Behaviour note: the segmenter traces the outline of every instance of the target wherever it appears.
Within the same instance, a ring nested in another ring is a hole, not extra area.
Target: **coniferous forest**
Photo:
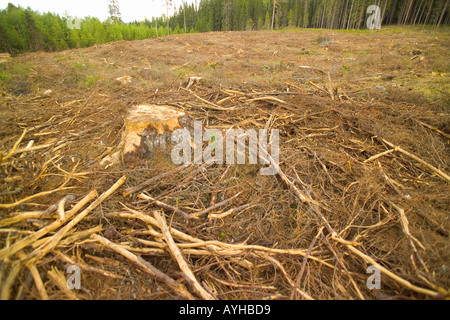
[[[368,15],[366,11],[369,6],[374,4],[379,6],[381,10],[382,25],[418,25],[437,28],[450,23],[449,0],[244,0],[201,0],[191,4],[183,3],[168,20],[165,16],[124,24],[120,18],[120,5],[118,1],[111,0],[109,6],[110,18],[103,22],[94,17],[83,17],[79,28],[69,28],[67,22],[70,18],[51,13],[42,13],[8,4],[7,8],[0,11],[0,52],[8,52],[14,55],[30,51],[53,51],[85,47],[117,40],[137,40],[173,34],[216,31],[263,30],[291,28],[359,29],[365,29]],[[162,1],[165,6],[170,6],[172,1]]]

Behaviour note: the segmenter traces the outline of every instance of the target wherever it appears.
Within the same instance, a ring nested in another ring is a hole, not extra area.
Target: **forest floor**
[[[450,141],[449,32],[392,27],[377,31],[293,30],[191,34],[129,42],[123,41],[61,52],[23,54],[0,64],[0,244],[1,299],[165,299],[194,298],[241,299],[437,299],[448,297],[450,284],[449,216],[450,212]],[[280,175],[260,176],[261,165],[195,165],[179,168],[163,155],[156,155],[142,166],[128,167],[122,163],[105,169],[99,162],[118,147],[127,109],[141,103],[168,105],[180,108],[209,128],[280,129]],[[72,275],[71,264],[81,268],[81,289],[67,290],[66,278]],[[372,265],[381,270],[381,288],[369,289],[367,268]],[[113,79],[129,75],[133,81],[127,86],[118,85]],[[204,78],[186,90],[190,77]],[[200,219],[186,219],[180,212],[190,215],[202,213]]]

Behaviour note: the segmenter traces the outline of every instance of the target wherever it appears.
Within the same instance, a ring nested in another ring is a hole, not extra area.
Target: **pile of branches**
[[[267,153],[263,154],[267,163],[276,169],[276,176],[259,176],[260,165],[228,165],[210,164],[173,166],[162,156],[149,160],[146,167],[128,168],[123,165],[105,171],[97,164],[120,140],[112,132],[122,126],[123,108],[112,112],[109,126],[93,129],[85,119],[98,117],[98,105],[105,103],[106,95],[93,95],[84,101],[69,102],[60,112],[41,125],[20,124],[25,128],[9,150],[2,151],[1,166],[3,177],[0,229],[1,298],[54,299],[130,298],[177,299],[342,299],[448,298],[448,276],[437,267],[448,263],[447,257],[433,251],[437,243],[447,242],[448,233],[443,222],[448,211],[449,177],[441,167],[449,158],[439,150],[446,150],[449,138],[446,133],[427,123],[420,111],[400,110],[388,105],[359,102],[332,88],[330,78],[329,87],[312,86],[327,95],[321,96],[302,87],[292,87],[278,92],[244,88],[230,90],[199,85],[177,90],[162,90],[150,98],[156,103],[165,103],[184,110],[210,128],[225,130],[235,128],[280,129],[280,164]],[[381,271],[381,290],[369,290],[367,283],[369,265]],[[81,289],[69,290],[69,266],[81,269]],[[19,170],[31,181],[29,189],[15,187]],[[26,140],[55,137],[37,146],[20,147]],[[91,149],[83,147],[88,143],[95,147]]]

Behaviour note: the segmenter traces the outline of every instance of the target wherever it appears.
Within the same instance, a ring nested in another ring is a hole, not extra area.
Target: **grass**
[[[8,62],[10,63],[5,63],[0,65],[0,87],[7,87],[16,83],[14,82],[27,80],[30,75],[33,65],[30,63],[20,64],[12,62]]]
[[[80,81],[79,86],[85,89],[90,89],[95,86],[95,85],[97,81],[100,77],[99,76],[89,75],[84,79],[85,80]]]

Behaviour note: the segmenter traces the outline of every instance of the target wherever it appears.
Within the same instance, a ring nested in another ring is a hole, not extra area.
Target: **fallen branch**
[[[122,176],[119,180],[90,205],[73,219],[64,227],[61,229],[54,235],[44,244],[39,248],[35,249],[30,255],[30,261],[34,261],[38,260],[44,256],[49,252],[54,249],[65,235],[76,225],[98,206],[107,198],[117,190],[126,180],[126,176]]]
[[[440,130],[439,129],[428,124],[418,120],[414,120],[418,123],[423,126],[440,134],[449,140],[450,140],[450,135]]]
[[[246,204],[235,208],[231,209],[223,213],[219,214],[210,214],[208,215],[208,219],[223,219],[229,215],[234,214],[232,213],[240,212],[249,208],[252,207],[250,204]]]
[[[367,163],[374,160],[379,158],[383,156],[391,153],[397,151],[396,149],[392,149],[388,150],[384,152],[380,153],[369,158],[362,162]]]
[[[165,219],[160,212],[155,210],[153,213],[155,218],[158,223],[171,254],[177,262],[183,274],[185,279],[193,290],[202,298],[205,300],[217,300],[213,296],[206,291],[200,284],[184,259],[180,251],[176,245],[170,233]]]
[[[32,264],[28,266],[28,268],[34,280],[36,287],[41,298],[41,300],[50,300],[46,291],[37,267],[33,264]],[[22,259],[26,257],[26,255],[23,251],[19,251],[17,255],[20,259]]]
[[[287,104],[287,102],[277,98],[269,96],[266,97],[254,98],[247,101],[248,102],[262,101],[266,101],[268,100],[277,102],[283,104]]]
[[[202,102],[203,102],[210,106],[208,107],[207,108],[218,111],[229,111],[235,109],[234,107],[232,108],[224,108],[203,98],[200,97],[190,90],[189,90],[182,88],[180,89],[182,89],[189,92],[189,93]]]
[[[16,261],[12,264],[11,269],[8,275],[8,276],[2,283],[0,294],[0,300],[9,300],[11,292],[11,288],[20,271],[22,267],[22,263],[18,260],[19,261]]]
[[[7,204],[0,204],[0,209],[9,209],[19,205],[23,203],[39,197],[46,196],[53,193],[64,190],[73,189],[75,188],[73,187],[64,187],[68,182],[67,180],[64,184],[59,187],[55,189],[38,193],[27,197],[13,203]]]
[[[22,134],[13,146],[9,153],[3,157],[0,157],[0,162],[5,161],[12,157],[15,153],[16,150],[18,146],[21,142],[25,136],[27,132],[27,129],[25,128]]]
[[[418,162],[427,168],[432,172],[436,174],[448,182],[450,182],[450,176],[428,163],[411,153],[405,150],[398,146],[396,146],[390,142],[382,138],[377,138],[389,146]]]
[[[85,206],[90,201],[97,196],[96,190],[92,191],[72,208],[70,211],[66,212],[66,220],[58,220],[28,236],[18,241],[9,247],[0,250],[0,260],[4,259],[14,254],[25,247],[33,243],[48,233],[58,228]]]
[[[420,241],[411,234],[409,228],[409,223],[406,217],[404,210],[395,204],[391,202],[388,203],[398,212],[403,233],[404,233],[412,250],[413,250],[414,255],[423,268],[428,272],[428,269],[420,256],[419,252],[417,250],[415,243],[423,250],[425,250],[425,248]]]
[[[151,277],[168,285],[173,291],[177,295],[183,299],[195,300],[195,297],[190,294],[187,290],[185,286],[179,283],[159,270],[155,268],[152,264],[146,261],[142,258],[137,256],[119,245],[115,244],[107,239],[96,234],[95,234],[90,237],[99,242],[108,248],[120,254],[132,262],[140,268],[144,272]]]
[[[312,241],[304,258],[303,259],[300,271],[295,282],[293,289],[292,288],[290,299],[293,300],[297,292],[296,288],[300,289],[301,280],[308,260],[308,258],[317,240],[321,235],[323,231],[324,227],[320,227],[319,231]]]
[[[166,209],[174,212],[174,213],[182,215],[185,219],[198,219],[198,217],[191,215],[190,215],[179,209],[170,205],[169,205],[157,200],[150,196],[149,196],[142,193],[138,197],[144,200],[150,201],[154,203],[158,206],[164,209]]]
[[[197,217],[197,218],[203,215],[207,214],[212,211],[227,204],[235,199],[240,195],[243,193],[241,191],[230,198],[220,202],[210,207],[198,212],[194,213],[193,216]]]
[[[64,274],[58,269],[54,267],[52,267],[52,269],[47,273],[49,277],[58,288],[71,300],[79,300],[79,299],[73,290],[69,289]]]
[[[347,248],[352,252],[361,258],[368,263],[378,268],[381,272],[389,277],[406,288],[416,292],[434,297],[438,298],[439,297],[443,297],[443,294],[432,290],[426,289],[416,286],[412,284],[408,281],[398,276],[379,264],[373,259],[369,256],[363,253],[354,247],[348,244]]]

